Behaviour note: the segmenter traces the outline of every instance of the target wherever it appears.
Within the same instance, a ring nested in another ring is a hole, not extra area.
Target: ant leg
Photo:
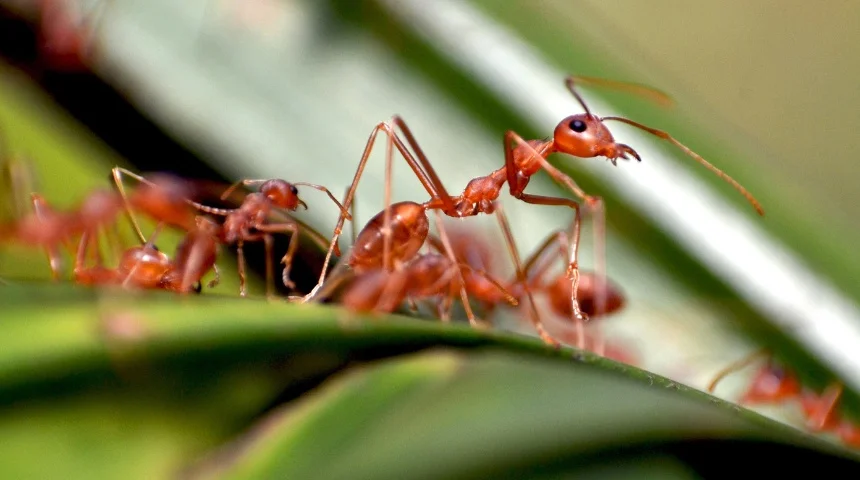
[[[505,238],[506,244],[515,266],[518,281],[522,283],[524,290],[529,302],[529,311],[532,322],[539,335],[544,342],[554,347],[559,348],[561,344],[551,336],[546,330],[539,316],[531,290],[527,284],[525,276],[514,239],[506,216],[500,204],[497,204],[495,212],[496,216]]]
[[[350,271],[346,270],[348,265],[347,256],[341,256],[338,261],[325,281],[318,289],[315,293],[315,299],[318,301],[326,298],[332,293],[347,279],[354,274]],[[304,304],[304,299],[301,300]]]
[[[836,426],[837,421],[836,414],[834,410],[842,394],[843,388],[841,384],[832,384],[819,396],[813,393],[806,394],[802,399],[803,407],[807,416],[807,428],[815,432],[828,430]]]
[[[52,277],[53,281],[59,281],[60,273],[62,268],[62,264],[59,252],[55,245],[53,245],[45,248],[49,260],[49,264],[52,272]],[[46,200],[40,195],[34,193],[31,194],[31,198],[34,210],[37,217],[40,221],[44,220],[45,210],[48,206]]]
[[[769,355],[769,349],[760,349],[752,353],[741,359],[730,364],[719,371],[708,385],[707,390],[709,393],[713,393],[718,383],[727,376],[744,368],[760,358]]]
[[[540,283],[540,279],[542,279],[550,265],[550,261],[542,261],[542,257],[554,244],[558,249],[558,254],[563,260],[567,255],[567,248],[569,243],[566,232],[562,231],[558,231],[549,235],[527,259],[524,263],[523,269],[527,277],[532,282]]]
[[[391,271],[392,266],[391,249],[392,235],[391,224],[392,220],[391,201],[392,180],[393,166],[393,143],[394,136],[389,133],[386,145],[386,159],[384,173],[384,191],[383,200],[384,208],[383,227],[381,231],[383,235],[383,260],[382,267],[387,271]]]
[[[439,235],[447,255],[455,269],[460,283],[460,295],[468,320],[473,327],[479,326],[478,320],[475,316],[471,308],[467,292],[465,288],[465,281],[462,274],[462,269],[460,268],[449,239],[442,224],[441,214],[438,210],[434,210],[434,218]]]
[[[246,297],[246,275],[245,271],[246,267],[243,246],[245,242],[241,239],[237,241],[238,272],[240,283],[240,297]]]
[[[437,313],[442,320],[447,323],[450,319],[450,313],[453,306],[454,299],[456,294],[452,292],[444,296],[437,304]]]
[[[342,204],[347,210],[352,205],[353,199],[360,179],[373,148],[377,136],[380,130],[384,130],[390,133],[390,128],[385,122],[380,122],[373,129],[368,139],[363,153],[352,181],[348,189]],[[342,212],[339,217],[329,244],[327,252],[317,284],[306,296],[302,298],[302,304],[315,297],[325,281],[325,279],[331,257],[336,249],[346,216]]]
[[[211,289],[212,288],[216,287],[220,282],[221,277],[220,270],[217,266],[218,265],[213,265],[214,277],[207,285],[207,287]]]
[[[146,243],[146,240],[138,223],[132,212],[131,206],[128,199],[122,179],[123,174],[129,176],[141,182],[154,186],[152,183],[140,176],[126,169],[119,167],[113,167],[112,172],[115,185],[122,199],[126,213],[141,243]]]
[[[290,233],[290,240],[287,251],[280,263],[284,265],[282,273],[282,279],[283,283],[287,288],[294,289],[296,285],[290,279],[290,271],[293,259],[299,245],[299,229],[297,224],[293,223],[283,223],[279,224],[268,224],[257,226],[258,231],[270,233]],[[272,258],[271,250],[267,254],[270,262]],[[266,281],[273,284],[270,278]]]
[[[577,332],[577,347],[581,349],[585,348],[585,333],[584,324],[588,319],[587,315],[581,311],[578,300],[579,271],[578,256],[581,222],[581,213],[579,204],[571,200],[554,197],[548,197],[521,193],[519,198],[526,203],[540,205],[565,205],[574,209],[574,219],[572,223],[572,231],[570,243],[569,261],[566,274],[571,281],[571,294],[572,320]]]
[[[546,159],[544,155],[548,153],[548,147],[541,148],[540,153],[513,131],[507,131],[504,138],[505,144],[506,166],[511,194],[516,197],[528,203],[535,203],[549,205],[568,205],[575,208],[577,219],[575,229],[576,243],[571,254],[571,262],[567,273],[571,277],[572,285],[574,322],[587,322],[587,317],[581,312],[576,301],[578,277],[578,270],[574,272],[576,258],[578,254],[578,235],[581,216],[578,205],[574,207],[571,203],[563,203],[552,197],[542,197],[526,194],[515,184],[517,170],[513,158],[513,148],[511,142],[530,150],[541,166],[554,180],[565,185],[570,191],[585,201],[590,213],[596,218],[594,231],[595,235],[595,247],[596,265],[595,272],[598,279],[596,302],[596,314],[600,316],[605,308],[606,294],[606,280],[604,271],[605,211],[601,198],[588,195],[569,177],[553,166]]]
[[[419,177],[430,195],[441,202],[442,209],[446,212],[454,212],[454,201],[445,188],[440,178],[430,162],[428,158],[419,145],[412,132],[403,119],[398,115],[392,116],[392,123],[400,129],[408,144],[413,149],[424,174],[423,178],[417,169],[413,165],[413,169]],[[411,167],[414,163],[414,160],[408,160]]]
[[[89,231],[84,231],[80,238],[79,243],[75,257],[73,271],[76,277],[85,269],[86,257],[89,235]]]
[[[266,288],[267,298],[272,298],[274,295],[273,287],[274,289],[273,260],[273,237],[269,234],[263,234],[262,237],[264,242],[266,259]],[[288,279],[288,270],[289,266],[285,266],[282,277],[285,285],[291,288],[293,288]]]
[[[352,218],[350,225],[350,231],[351,243],[353,246],[356,242],[358,229],[356,227],[356,202],[352,202],[349,211]]]

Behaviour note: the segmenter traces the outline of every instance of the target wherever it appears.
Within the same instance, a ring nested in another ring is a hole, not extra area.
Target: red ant
[[[207,206],[190,200],[187,189],[174,182],[167,183],[169,195],[164,195],[165,185],[148,180],[127,170],[116,167],[114,171],[115,180],[125,198],[122,188],[121,175],[128,175],[147,186],[128,199],[133,208],[146,211],[152,216],[189,230],[189,219],[193,218],[189,206],[206,213],[226,217],[218,237],[225,245],[237,244],[241,295],[246,297],[246,285],[245,262],[243,247],[245,242],[264,241],[267,258],[267,295],[272,296],[273,280],[272,263],[273,233],[291,233],[289,249],[280,262],[284,264],[282,279],[285,286],[295,288],[289,277],[290,267],[298,245],[299,222],[289,217],[283,223],[269,223],[268,219],[274,208],[294,212],[299,206],[308,207],[298,196],[297,186],[307,186],[324,192],[344,211],[343,207],[327,188],[322,186],[304,182],[290,183],[280,179],[264,180],[241,180],[230,187],[222,194],[222,199],[227,198],[238,186],[260,184],[260,191],[248,194],[238,208],[226,209]],[[325,249],[326,245],[316,234],[310,236]]]
[[[564,318],[570,318],[572,314],[570,282],[566,273],[561,273],[548,281],[544,280],[550,265],[551,257],[545,255],[553,246],[557,247],[562,259],[566,258],[566,249],[569,243],[566,232],[558,231],[548,236],[524,263],[524,280],[515,278],[506,283],[504,288],[521,301],[527,289],[536,294],[543,293],[547,298],[554,313]],[[611,314],[622,308],[624,304],[624,298],[617,287],[607,282],[604,306],[600,310],[595,300],[598,295],[598,281],[594,272],[580,272],[577,295],[581,310],[591,319]],[[492,256],[496,254],[489,241],[465,230],[455,229],[450,234],[454,251],[458,259],[468,265],[474,270],[485,270],[492,265]],[[502,300],[495,289],[482,278],[465,272],[466,288],[470,295],[482,303],[486,312],[490,314]],[[586,343],[587,339],[581,322],[577,322],[576,345],[580,348],[587,348]],[[595,349],[598,353],[603,354],[602,343],[597,342]],[[504,215],[499,210],[495,214]]]
[[[514,305],[518,302],[503,286],[483,271],[475,269],[455,258],[445,233],[437,219],[440,236],[431,243],[439,253],[417,253],[420,248],[419,239],[429,237],[426,230],[413,231],[405,242],[397,242],[395,248],[389,253],[397,262],[393,269],[386,269],[384,258],[380,249],[373,247],[382,233],[380,225],[387,210],[374,217],[363,230],[356,245],[364,247],[355,255],[350,256],[348,263],[357,276],[341,297],[340,303],[352,311],[392,312],[407,299],[412,303],[418,299],[443,297],[437,305],[438,314],[444,322],[450,321],[450,310],[454,298],[459,291],[471,325],[477,326],[478,322],[470,308],[461,269],[465,268],[494,287],[500,297]],[[405,229],[399,228],[408,223],[399,220],[409,215],[400,215],[408,211],[418,214],[419,221],[413,221],[410,225],[422,225],[421,218],[426,222],[426,215],[420,205],[410,202],[400,202],[390,207],[393,217],[391,235],[396,238]],[[363,243],[371,233],[375,238]],[[375,249],[377,255],[366,255]]]
[[[525,262],[524,271],[526,275],[525,284],[515,278],[499,289],[488,282],[483,276],[473,275],[473,271],[484,271],[491,263],[493,253],[489,243],[473,234],[461,229],[449,233],[455,253],[458,259],[471,267],[471,271],[464,273],[466,288],[470,296],[479,299],[488,314],[498,306],[503,299],[498,292],[509,292],[518,302],[522,300],[526,287],[536,294],[544,293],[554,313],[562,318],[571,318],[570,283],[565,273],[561,273],[547,282],[543,280],[549,267],[549,262],[545,261],[541,262],[543,255],[554,244],[558,244],[563,257],[567,242],[561,232],[556,232],[548,237]],[[578,297],[583,312],[592,319],[600,318],[614,313],[624,307],[625,299],[617,287],[607,282],[605,311],[598,310],[595,300],[597,296],[598,281],[594,272],[582,271],[578,285]],[[582,349],[593,351],[600,355],[633,365],[638,360],[625,349],[612,345],[606,345],[602,337],[594,335],[589,336],[579,329],[571,343]],[[563,334],[558,338],[565,339],[567,335]]]
[[[153,235],[143,245],[130,248],[124,252],[116,269],[105,268],[100,260],[96,266],[84,267],[89,231],[83,234],[77,251],[74,274],[76,283],[88,285],[111,285],[120,284],[125,287],[132,286],[147,289],[163,289],[179,293],[200,292],[200,279],[213,269],[216,277],[208,285],[211,289],[218,283],[220,276],[215,262],[217,254],[217,237],[220,226],[207,217],[199,216],[197,220],[197,228],[187,233],[177,247],[176,254],[172,260],[154,246],[154,241],[163,225],[159,225]]]
[[[592,114],[574,87],[577,77],[569,76],[566,80],[567,87],[582,106],[586,113],[568,116],[557,125],[552,139],[525,141],[513,131],[507,131],[504,136],[505,165],[486,176],[471,180],[461,195],[453,197],[449,194],[403,119],[395,115],[391,122],[400,130],[415,153],[414,158],[390,125],[384,122],[375,127],[369,138],[344,204],[348,209],[379,130],[385,131],[396,146],[431,197],[423,206],[427,209],[437,209],[451,217],[473,216],[482,213],[492,213],[504,184],[508,183],[511,196],[530,204],[568,206],[574,210],[574,233],[571,240],[570,262],[567,271],[571,284],[571,302],[572,316],[575,322],[587,321],[577,301],[578,265],[578,243],[581,213],[579,203],[569,199],[528,194],[524,192],[532,176],[543,168],[554,180],[563,184],[576,196],[585,201],[590,210],[598,213],[595,231],[600,239],[603,234],[603,210],[601,198],[585,194],[572,179],[551,165],[545,158],[555,152],[586,158],[604,156],[616,165],[616,159],[642,158],[631,147],[616,142],[604,124],[608,119],[623,122],[670,142],[736,188],[763,215],[763,210],[753,196],[734,180],[666,133],[621,117],[598,117]],[[339,218],[329,249],[329,257],[341,231],[344,218]],[[325,278],[325,266],[317,286],[304,300],[311,299]],[[597,303],[601,305],[606,301],[601,294],[607,289],[601,288]],[[602,262],[598,263],[598,278],[602,279]],[[547,336],[541,335],[550,343],[556,343]]]
[[[805,388],[793,373],[777,365],[771,359],[758,370],[751,383],[739,401],[742,404],[756,404],[769,403],[778,404],[795,399],[799,400],[806,422],[805,427],[814,432],[822,432],[835,431],[844,443],[851,446],[860,447],[860,427],[845,419],[841,419],[836,407],[843,391],[842,384],[833,383],[820,394]],[[722,369],[708,386],[708,392],[713,393],[719,381],[728,375],[743,368],[763,356],[769,356],[768,350],[760,350]]]
[[[48,256],[53,279],[58,281],[62,269],[61,264],[60,247],[64,245],[70,249],[73,236],[82,231],[78,216],[72,213],[56,210],[50,207],[44,199],[38,194],[31,194],[34,211],[17,220],[14,224],[5,226],[0,231],[0,237],[14,240],[26,245],[44,248]]]

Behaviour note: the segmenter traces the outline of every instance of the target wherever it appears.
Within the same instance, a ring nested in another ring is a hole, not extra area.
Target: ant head
[[[277,207],[292,211],[296,210],[299,205],[307,208],[306,204],[298,198],[298,189],[290,183],[280,179],[275,179],[267,181],[261,185],[260,192],[268,198]]]
[[[637,152],[627,145],[616,143],[611,133],[600,118],[588,113],[569,116],[562,120],[555,129],[553,141],[557,151],[581,158],[589,158],[599,156],[603,156],[613,161],[618,158],[629,159],[628,155],[641,161]]]

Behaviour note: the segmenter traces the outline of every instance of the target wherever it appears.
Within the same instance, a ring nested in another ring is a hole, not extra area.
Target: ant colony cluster
[[[594,115],[576,90],[576,84],[597,84],[639,94],[661,103],[672,103],[668,96],[649,87],[591,77],[569,76],[564,83],[585,112],[562,118],[549,140],[525,140],[512,130],[504,133],[504,166],[470,181],[459,196],[450,195],[404,120],[398,116],[374,126],[345,197],[341,202],[325,186],[279,179],[242,180],[224,190],[220,200],[226,200],[238,187],[258,186],[257,191],[246,194],[236,209],[217,208],[194,201],[197,182],[162,173],[145,177],[118,167],[113,169],[115,190],[95,190],[74,209],[57,211],[40,195],[32,192],[30,167],[7,156],[3,159],[2,207],[12,220],[0,226],[0,242],[12,242],[45,250],[55,282],[62,277],[61,253],[65,248],[75,260],[71,275],[76,284],[164,290],[184,294],[203,292],[203,278],[212,273],[209,289],[219,283],[220,275],[216,263],[221,247],[236,247],[240,296],[247,296],[244,243],[263,242],[266,256],[266,295],[274,297],[274,235],[289,235],[288,247],[281,259],[280,283],[294,291],[290,273],[303,234],[327,252],[317,283],[309,293],[288,299],[300,303],[334,301],[353,313],[391,313],[407,305],[415,312],[419,301],[428,303],[445,323],[450,321],[457,296],[471,325],[483,328],[472,307],[478,305],[483,316],[492,317],[498,307],[511,306],[548,345],[570,344],[628,364],[638,363],[628,349],[607,344],[591,320],[611,315],[624,307],[626,301],[618,286],[607,280],[603,270],[604,207],[600,197],[587,194],[570,178],[547,161],[548,155],[559,153],[581,158],[604,157],[616,165],[618,159],[642,159],[632,147],[615,141],[605,122],[619,121],[671,143],[738,190],[761,216],[764,211],[756,199],[741,185],[667,133],[622,117]],[[798,399],[809,431],[834,433],[847,445],[860,447],[860,429],[836,411],[843,387],[835,383],[819,394],[802,386],[794,375],[770,361],[759,370],[740,402],[746,404],[779,404]],[[98,23],[91,18],[81,24],[63,0],[40,0],[40,59],[49,70],[76,71],[87,69]],[[549,233],[537,249],[522,262],[507,218],[498,199],[506,183],[510,196],[529,204],[571,208],[574,214],[571,225]],[[338,242],[347,219],[354,223],[354,200],[358,184],[380,131],[387,136],[384,207],[356,234],[353,226],[352,247],[342,256]],[[334,232],[329,239],[289,214],[307,205],[299,196],[298,186],[323,191],[340,210]],[[410,167],[430,197],[423,202],[391,202],[391,174],[395,149]],[[495,245],[470,226],[446,229],[441,216],[460,218],[494,214],[506,245]],[[581,271],[578,260],[581,223],[586,216],[594,223],[596,259],[594,271]],[[526,194],[530,178],[541,170],[568,189],[576,199]],[[177,229],[184,234],[172,257],[157,249],[155,241],[164,228]],[[140,243],[124,250],[116,227],[121,214],[127,215]],[[552,335],[542,321],[534,297],[544,297],[549,311],[565,328]],[[512,278],[502,279],[493,267],[499,251],[506,249],[515,272]],[[708,388],[712,393],[720,379],[759,358],[759,352],[722,370]],[[105,264],[100,240],[107,240],[118,255],[113,267]],[[136,218],[139,214],[156,222],[154,233],[145,238]],[[129,194],[123,181],[127,177],[138,182]],[[437,233],[432,235],[428,213],[432,209]],[[332,256],[340,257],[336,267],[329,273]],[[560,273],[550,273],[555,261],[562,267]]]
[[[298,302],[336,301],[349,311],[370,313],[393,312],[407,305],[416,308],[416,302],[429,302],[443,321],[450,321],[453,306],[458,297],[471,326],[487,325],[476,317],[472,305],[479,305],[482,315],[491,316],[499,306],[517,307],[543,341],[557,347],[563,342],[632,364],[634,360],[620,349],[608,347],[588,320],[607,316],[621,309],[626,302],[618,287],[606,278],[599,253],[594,271],[581,271],[578,260],[581,223],[586,216],[594,222],[598,251],[602,252],[604,213],[602,198],[586,194],[574,181],[547,161],[549,154],[560,153],[582,158],[605,157],[615,164],[618,159],[642,159],[632,147],[616,142],[604,122],[619,121],[634,126],[671,143],[733,185],[762,214],[759,203],[744,188],[668,134],[622,117],[598,117],[592,113],[574,87],[577,82],[603,83],[668,100],[665,95],[642,86],[571,76],[564,83],[585,111],[560,120],[549,140],[525,140],[511,130],[504,134],[504,165],[485,176],[471,180],[459,196],[450,195],[405,121],[398,116],[374,126],[342,202],[324,186],[278,179],[242,180],[223,190],[222,201],[239,187],[258,187],[234,209],[217,208],[196,201],[196,182],[163,173],[143,176],[118,167],[113,169],[114,189],[94,191],[75,208],[59,212],[37,193],[31,196],[32,209],[19,210],[14,221],[0,228],[0,239],[40,248],[47,253],[55,281],[61,277],[61,252],[67,248],[74,259],[73,279],[78,284],[166,290],[183,294],[203,291],[202,279],[211,273],[210,289],[220,278],[216,262],[221,247],[234,248],[238,257],[239,295],[247,296],[244,244],[262,241],[266,254],[266,296],[274,297],[274,236],[289,235],[289,244],[281,259],[280,281],[289,289],[296,288],[289,275],[303,234],[327,251],[317,283],[306,295],[289,298]],[[550,233],[538,248],[522,262],[504,210],[498,200],[506,183],[511,196],[529,204],[570,208],[574,214],[571,225]],[[353,227],[353,244],[346,255],[341,255],[338,241],[347,220],[353,221],[353,204],[358,184],[380,132],[386,134],[385,205],[356,235]],[[498,222],[514,272],[513,278],[501,279],[491,268],[496,245],[480,241],[476,231],[460,228],[446,231],[441,217],[463,218],[491,214]],[[299,195],[299,187],[320,190],[336,204],[340,212],[332,236],[328,239],[290,215],[299,207],[308,208]],[[430,196],[424,202],[391,202],[391,174],[395,153],[404,159]],[[542,170],[571,191],[575,199],[525,193],[531,177]],[[178,229],[184,236],[172,257],[156,248],[156,238],[164,228]],[[542,294],[552,315],[564,320],[565,332],[554,335],[546,328],[534,301]],[[118,216],[126,214],[141,243],[123,251],[116,228]],[[115,265],[106,266],[99,240],[109,241],[120,255]],[[148,239],[140,229],[137,216],[147,217],[157,225]],[[433,211],[436,234],[431,234],[429,211]],[[551,274],[553,262],[561,262],[561,273]],[[329,272],[328,268],[333,256],[340,257],[336,267]],[[125,180],[135,180],[135,187],[127,192]],[[7,161],[7,173],[11,173],[14,163]]]

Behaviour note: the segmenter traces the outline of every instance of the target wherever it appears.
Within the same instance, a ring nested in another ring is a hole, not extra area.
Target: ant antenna
[[[666,132],[646,126],[640,123],[621,117],[610,116],[601,118],[601,121],[614,120],[633,126],[671,143],[683,151],[706,168],[728,183],[747,199],[760,216],[764,216],[764,210],[754,196],[735,180],[718,168],[707,161],[702,157],[671,136]]]
[[[265,183],[268,180],[262,179],[248,179],[246,180],[240,180],[234,183],[226,190],[222,194],[220,198],[222,201],[227,199],[230,195],[234,191],[240,186],[246,186]]]
[[[583,108],[585,112],[588,116],[592,116],[592,115],[584,100],[576,90],[575,87],[575,83],[578,77],[573,76],[569,76],[565,79],[565,83],[568,89],[575,98],[580,104]]]
[[[612,80],[595,77],[581,76],[569,76],[567,82],[568,88],[572,90],[574,81],[581,85],[603,86],[637,95],[645,98],[663,107],[674,107],[675,101],[666,93],[653,87],[642,84]]]

